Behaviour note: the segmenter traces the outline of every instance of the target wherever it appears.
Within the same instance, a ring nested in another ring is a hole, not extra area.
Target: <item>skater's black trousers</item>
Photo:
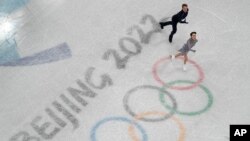
[[[169,21],[167,22],[161,22],[162,27],[169,25],[172,25],[172,31],[170,35],[169,34],[169,38],[171,38],[172,39],[174,34],[177,32],[177,24],[178,22]]]

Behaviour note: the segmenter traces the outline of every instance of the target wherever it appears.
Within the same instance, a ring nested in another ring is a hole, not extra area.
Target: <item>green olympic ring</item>
[[[159,98],[164,107],[173,111],[175,111],[175,113],[182,115],[193,116],[201,114],[209,110],[209,109],[212,105],[213,101],[213,97],[211,91],[210,93],[209,89],[204,86],[200,84],[198,86],[206,93],[208,98],[208,102],[206,106],[202,109],[198,111],[190,112],[185,112],[179,111],[176,109],[174,109],[166,103],[166,101],[164,97],[164,94],[160,93],[159,96]],[[166,89],[164,88],[174,85],[178,83],[188,83],[190,84],[195,83],[195,82],[187,80],[176,80],[164,85],[162,88],[162,89]]]

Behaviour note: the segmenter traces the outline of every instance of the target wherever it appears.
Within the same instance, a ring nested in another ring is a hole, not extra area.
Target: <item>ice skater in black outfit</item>
[[[186,4],[182,4],[182,10],[176,14],[172,16],[172,21],[165,22],[161,22],[159,23],[161,27],[162,30],[165,27],[163,26],[172,25],[172,31],[170,35],[169,36],[169,41],[171,44],[173,36],[176,33],[177,29],[177,24],[179,23],[183,23],[188,24],[188,22],[186,22],[186,18],[188,14],[188,5]]]

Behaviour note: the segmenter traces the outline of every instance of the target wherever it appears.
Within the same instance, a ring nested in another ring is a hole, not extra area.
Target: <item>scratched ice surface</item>
[[[168,26],[161,31],[156,23],[162,20],[169,20],[172,15],[178,12],[183,1],[163,0],[154,1],[150,0],[94,0],[90,1],[82,0],[0,0],[0,123],[0,141],[44,141],[48,140],[59,141],[108,141],[112,140],[121,141],[135,140],[150,141],[176,140],[181,141],[225,141],[229,140],[229,124],[250,124],[249,86],[250,82],[249,46],[250,27],[249,10],[250,0],[233,0],[187,1],[190,10],[187,18],[188,24],[178,24],[178,31],[174,36],[172,45],[167,40],[172,27]],[[196,53],[189,52],[190,61],[187,65],[187,72],[182,72],[182,59],[176,59],[172,64],[167,57],[178,50],[186,41],[191,31],[196,31],[199,42],[195,45]]]

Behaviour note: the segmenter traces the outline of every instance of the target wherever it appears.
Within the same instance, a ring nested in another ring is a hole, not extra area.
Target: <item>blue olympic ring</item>
[[[96,132],[99,127],[103,124],[111,121],[119,121],[126,122],[130,124],[132,124],[137,128],[139,129],[142,135],[142,141],[148,141],[148,137],[145,131],[142,126],[135,122],[125,117],[107,117],[109,118],[105,118],[96,123],[96,125],[92,128],[91,133],[91,141],[96,141]]]

